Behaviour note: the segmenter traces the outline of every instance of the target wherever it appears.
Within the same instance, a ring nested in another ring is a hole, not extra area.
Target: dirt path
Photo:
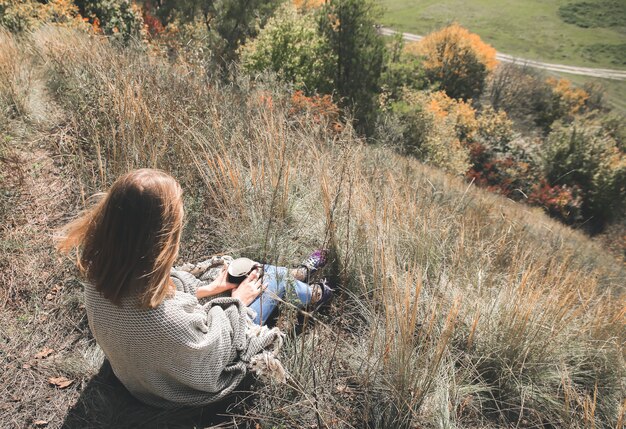
[[[531,67],[555,72],[572,74],[576,75],[594,77],[617,80],[626,80],[626,71],[610,69],[592,68],[572,66],[548,63],[526,59],[502,53],[497,53],[496,57],[499,61],[518,64]],[[408,33],[401,33],[404,40],[411,41],[420,41],[424,36]],[[380,34],[388,36],[392,36],[400,32],[382,26],[379,30]]]
[[[25,107],[23,115],[0,124],[0,180],[0,339],[0,428],[42,428],[53,429],[62,427],[68,411],[78,401],[84,382],[100,368],[101,359],[89,339],[82,304],[82,288],[70,261],[55,252],[53,238],[59,227],[67,221],[68,213],[75,212],[78,199],[72,173],[59,150],[66,138],[64,114],[48,93],[41,66],[34,59],[26,65],[31,71],[28,86],[24,87]],[[65,377],[70,384],[60,389],[49,380]],[[86,364],[85,354],[96,357]]]

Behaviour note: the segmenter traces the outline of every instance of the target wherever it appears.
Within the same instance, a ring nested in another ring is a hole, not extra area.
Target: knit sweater
[[[90,328],[96,340],[109,360],[115,375],[135,397],[147,404],[160,407],[193,406],[202,405],[220,400],[233,391],[242,380],[250,367],[271,357],[267,351],[279,346],[282,334],[276,329],[261,328],[252,324],[248,308],[240,300],[229,297],[218,297],[201,305],[195,297],[196,289],[204,283],[188,272],[172,270],[171,276],[177,289],[174,296],[167,298],[155,309],[138,309],[136,297],[126,297],[119,307],[107,300],[91,285],[85,285],[86,308]]]

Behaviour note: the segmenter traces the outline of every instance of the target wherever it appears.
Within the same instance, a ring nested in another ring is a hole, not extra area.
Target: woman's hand
[[[258,269],[254,269],[239,286],[232,290],[231,294],[233,298],[237,298],[242,301],[243,304],[247,306],[251,304],[267,287],[267,285],[263,285],[258,273]]]
[[[228,265],[224,264],[224,265],[218,276],[209,284],[205,286],[199,287],[196,291],[196,297],[199,299],[207,297],[216,295],[226,291],[231,290],[237,287],[237,285],[233,283],[229,283],[227,280],[227,273]]]

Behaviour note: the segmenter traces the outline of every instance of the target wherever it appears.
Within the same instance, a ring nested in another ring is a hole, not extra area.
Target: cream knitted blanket
[[[187,271],[172,270],[171,276],[177,288],[175,295],[166,299],[155,309],[139,309],[134,298],[126,298],[120,307],[105,299],[90,285],[85,286],[86,308],[90,328],[96,340],[109,360],[116,376],[135,397],[147,404],[160,407],[192,406],[206,404],[220,400],[233,391],[242,380],[249,369],[284,380],[284,370],[274,355],[282,343],[282,333],[275,328],[260,327],[252,323],[248,308],[237,299],[229,297],[218,297],[201,305],[195,297],[195,290],[204,282]]]

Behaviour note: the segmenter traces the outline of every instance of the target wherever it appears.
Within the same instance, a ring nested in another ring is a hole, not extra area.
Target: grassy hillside
[[[82,299],[82,284],[70,261],[60,259],[53,249],[52,232],[84,207],[88,195],[105,189],[120,173],[142,165],[169,170],[184,187],[187,219],[181,258],[195,261],[219,251],[292,265],[315,246],[326,245],[334,251],[330,274],[341,287],[333,304],[312,323],[307,316],[297,324],[294,310],[287,302],[277,323],[289,334],[281,357],[292,378],[284,385],[253,383],[229,407],[225,423],[249,427],[407,428],[412,427],[615,427],[623,423],[625,394],[623,266],[588,239],[532,209],[488,193],[388,149],[363,144],[348,125],[334,128],[306,109],[295,109],[289,93],[271,80],[253,83],[243,76],[225,86],[185,62],[173,64],[141,48],[117,49],[103,38],[47,27],[22,40],[0,33],[0,147],[0,307],[0,386],[0,427],[205,427],[216,410],[159,411],[139,404],[114,380],[88,330]],[[50,383],[50,377],[66,377],[72,384],[62,389]]]
[[[382,20],[383,24],[402,31],[426,34],[453,21],[457,21],[502,52],[530,59],[573,65],[626,69],[626,3],[615,0],[527,0],[523,1],[473,0],[424,1],[406,0],[380,0],[386,10]],[[559,7],[564,7],[559,15]]]

